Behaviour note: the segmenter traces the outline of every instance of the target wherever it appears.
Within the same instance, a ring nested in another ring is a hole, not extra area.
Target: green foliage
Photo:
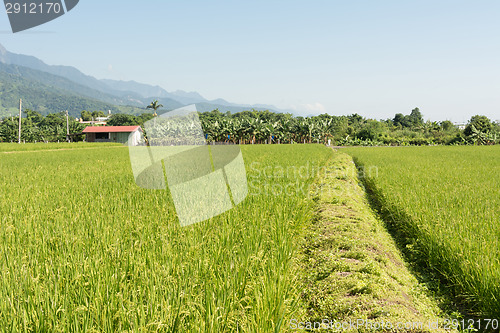
[[[290,114],[275,113],[268,111],[259,111],[255,110],[232,114],[230,112],[222,113],[218,109],[198,114],[208,141],[239,143],[243,144],[258,143],[319,143],[337,145],[365,145],[370,146],[387,145],[488,144],[500,143],[500,126],[492,123],[485,117],[488,122],[484,122],[482,117],[474,116],[469,127],[472,134],[463,136],[461,131],[448,120],[440,123],[431,121],[423,122],[420,112],[417,107],[410,115],[406,116],[399,114],[392,120],[380,120],[366,119],[357,114],[346,116],[333,116],[326,114],[310,117],[294,117]],[[127,113],[116,113],[106,122],[110,126],[125,126],[142,125],[155,116],[151,113],[142,113],[138,116]],[[104,116],[104,112],[100,111],[89,112],[85,110],[80,112],[79,116],[86,121]],[[0,140],[10,141],[12,128],[4,128]],[[32,122],[38,123],[42,113],[29,110]],[[153,101],[149,107],[154,111],[162,106],[157,101]],[[50,120],[50,126],[62,126],[60,122]],[[473,129],[475,123],[482,131]],[[46,118],[53,117],[50,113]],[[133,112],[132,108],[126,112]]]
[[[346,116],[332,116],[327,114],[311,117],[294,117],[289,114],[279,114],[266,111],[249,111],[233,114],[222,113],[218,110],[202,113],[200,115],[204,132],[208,134],[208,141],[229,141],[237,143],[279,143],[329,143],[336,145],[426,145],[458,143],[455,139],[458,129],[449,122],[444,122],[444,128],[437,122],[424,122],[418,108],[412,111],[412,115],[406,116],[401,114],[396,116],[394,120],[378,120],[366,119],[357,114]],[[464,145],[467,141],[459,141]]]
[[[441,128],[445,131],[449,131],[453,129],[454,126],[452,122],[448,120],[444,121],[443,120],[440,124]]]
[[[102,111],[93,111],[91,114],[94,119],[100,117],[105,117],[105,113]]]
[[[408,122],[407,124],[405,116],[401,113],[397,113],[392,121],[394,126],[404,127],[408,127]]]
[[[463,133],[463,141],[471,144],[484,145],[496,144],[500,143],[500,128],[499,124],[491,122],[486,116],[481,116],[477,115],[472,117],[468,124]]]
[[[491,123],[490,119],[485,116],[478,115],[474,115],[469,121],[464,131],[464,135],[467,136],[471,136],[477,132],[486,134],[490,132],[493,128],[493,124]]]
[[[411,111],[410,115],[406,115],[406,116],[401,113],[397,113],[392,121],[393,125],[400,128],[414,128],[412,129],[418,128],[418,127],[423,125],[424,123],[423,117],[419,109],[420,108],[416,108]]]
[[[84,110],[81,113],[81,119],[84,121],[91,121],[92,119],[92,113],[88,111]]]
[[[107,124],[109,126],[129,126],[138,125],[137,117],[132,115],[122,114],[114,114],[108,119]]]
[[[410,115],[408,116],[408,120],[410,127],[414,127],[422,126],[424,123],[423,117],[419,109],[420,108],[416,108],[412,110]]]
[[[126,114],[115,114],[110,117],[107,122],[108,127],[109,126],[133,126],[138,125],[142,126],[145,122],[153,118],[153,115],[148,113],[144,113],[139,116],[137,116]]]
[[[26,142],[48,142],[65,141],[67,132],[66,125],[66,116],[65,112],[54,113],[50,114],[45,117],[38,112],[33,111],[29,109],[24,109],[25,117],[21,119],[21,141]],[[18,142],[18,131],[19,117],[9,117],[0,122],[0,142]],[[78,123],[74,118],[69,117],[69,126],[70,134],[77,134],[82,132],[86,125]],[[74,135],[70,137],[72,141],[79,141],[83,140],[83,135]]]
[[[464,131],[464,135],[468,136],[472,134],[472,126],[476,128],[476,130],[482,133],[487,133],[492,130],[493,126],[493,125],[490,120],[490,119],[485,116],[477,115],[476,115],[472,117],[471,118],[468,124],[468,125]]]
[[[150,113],[143,113],[136,118],[138,118],[138,122],[141,126],[146,122],[154,118],[154,115]]]
[[[152,115],[156,116],[157,114],[157,110],[162,107],[164,106],[157,101],[159,100],[153,100],[147,107],[148,109],[152,109],[154,110],[154,114]]]
[[[358,138],[366,140],[375,140],[381,137],[383,133],[387,132],[388,130],[387,126],[383,123],[375,120],[368,120],[366,123],[358,133],[357,136]]]

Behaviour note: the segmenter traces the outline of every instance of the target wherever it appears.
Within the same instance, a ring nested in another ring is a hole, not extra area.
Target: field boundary
[[[335,150],[325,170],[321,172],[317,180],[312,194],[317,206],[314,220],[306,229],[298,261],[303,283],[302,299],[304,308],[301,314],[304,323],[317,323],[326,320],[337,323],[358,322],[363,320],[363,326],[340,331],[395,331],[398,323],[414,323],[413,329],[406,328],[402,331],[413,332],[434,332],[443,330],[429,328],[429,323],[438,321],[441,328],[444,320],[443,313],[438,304],[424,284],[419,283],[410,271],[394,241],[386,229],[384,224],[370,208],[364,190],[360,185],[355,165],[351,157]],[[393,329],[377,329],[372,326],[382,322],[391,323]],[[421,327],[415,323],[422,323]]]

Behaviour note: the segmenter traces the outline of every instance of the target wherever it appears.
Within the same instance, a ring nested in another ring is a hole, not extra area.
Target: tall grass
[[[261,171],[265,168],[303,166],[309,163],[322,163],[331,155],[327,148],[319,146],[256,146],[242,147],[249,179],[253,182],[251,192],[244,202],[232,210],[209,220],[184,228],[180,228],[169,191],[144,190],[135,185],[126,148],[106,149],[88,149],[0,155],[0,327],[2,331],[93,332],[129,331],[232,332],[276,332],[284,329],[284,321],[297,307],[297,283],[292,261],[297,245],[296,237],[310,217],[311,202],[300,193],[280,192],[275,189],[294,182],[310,184],[313,174],[298,179],[292,174],[281,177],[268,177]]]
[[[458,296],[467,298],[472,310],[487,318],[499,318],[500,312],[500,146],[488,146],[486,147],[422,147],[400,148],[355,148],[345,149],[367,170],[376,165],[379,175],[372,174],[368,182],[396,229],[402,230],[411,240],[407,247],[414,247],[429,267],[437,271],[447,280],[449,285]]]

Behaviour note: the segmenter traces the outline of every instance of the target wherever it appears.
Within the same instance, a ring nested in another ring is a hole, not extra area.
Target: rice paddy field
[[[391,226],[406,238],[406,248],[420,258],[425,266],[438,273],[444,280],[444,286],[457,296],[466,300],[470,311],[484,318],[500,318],[500,146],[465,147],[350,148],[343,150],[353,156],[358,166],[371,171],[366,177],[364,182]]]
[[[297,249],[297,237],[311,216],[312,203],[304,191],[314,178],[313,172],[270,174],[268,170],[304,168],[324,163],[332,154],[331,150],[321,146],[242,146],[251,191],[245,201],[232,210],[206,221],[183,228],[179,225],[169,191],[141,189],[134,183],[127,147],[106,145],[19,145],[9,144],[0,146],[0,330],[12,332],[110,332],[114,331],[151,332],[276,332],[284,330],[284,323],[298,308],[299,285],[292,262]]]
[[[28,143],[24,144],[10,143],[0,143],[0,152],[11,152],[30,151],[53,150],[67,150],[72,149],[95,148],[102,148],[104,144],[99,143],[75,142],[71,143],[62,142],[60,143]],[[113,146],[117,147],[122,145],[118,143],[106,143],[104,146],[108,147]]]
[[[331,184],[340,194],[334,199],[324,198],[324,205],[338,204],[336,216],[329,216],[324,208],[318,213],[317,199],[312,191],[323,167],[345,169],[350,157],[320,145],[258,145],[242,146],[249,188],[247,199],[233,209],[211,219],[186,227],[180,226],[169,191],[141,189],[134,181],[127,147],[110,144],[51,144],[0,144],[0,331],[17,332],[278,332],[290,330],[289,319],[319,313],[326,317],[340,313],[329,310],[350,304],[357,297],[357,312],[342,307],[343,319],[385,312],[372,307],[369,312],[362,303],[368,296],[360,291],[359,282],[382,287],[386,273],[376,271],[372,276],[379,284],[369,282],[370,257],[388,252],[374,250],[381,240],[366,241],[366,253],[358,253],[363,246],[355,228],[359,224],[381,236],[385,232],[383,225],[356,214],[346,203],[362,204],[364,192],[357,188],[357,177],[338,176]],[[500,300],[500,209],[500,146],[486,147],[441,147],[351,148],[341,150],[353,156],[358,166],[370,171],[362,180],[391,226],[400,232],[409,251],[413,251],[423,263],[443,276],[443,285],[467,300],[471,311],[483,318],[499,318]],[[297,264],[297,259],[305,249],[311,255],[321,253],[329,272],[317,272],[316,257]],[[326,228],[342,222],[337,229],[347,233],[326,239],[315,219],[322,219]],[[418,296],[416,282],[406,285],[400,281],[415,281],[411,276],[393,276],[407,294]],[[387,258],[379,258],[380,270],[394,262],[399,272],[403,266],[393,259],[400,255],[392,251]],[[344,283],[346,291],[342,304],[329,286]],[[322,289],[304,290],[304,270]],[[414,318],[413,306],[406,297],[392,304],[408,303],[402,318]],[[304,244],[306,230],[315,224],[316,244]],[[427,300],[417,306],[430,316],[440,312]],[[381,288],[372,292],[372,305],[380,303],[388,294]],[[339,262],[356,262],[356,267],[341,266],[344,271],[331,270],[336,255]],[[357,259],[346,259],[346,245],[352,246]],[[319,184],[327,184],[331,175],[326,172]],[[327,274],[332,284],[319,285],[322,281]],[[308,309],[304,301],[322,306]],[[350,281],[360,275],[360,281]]]

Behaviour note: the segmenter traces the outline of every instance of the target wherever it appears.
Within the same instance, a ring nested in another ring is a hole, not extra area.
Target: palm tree
[[[152,115],[157,116],[157,109],[163,107],[163,105],[161,104],[159,104],[158,100],[154,100],[154,101],[150,103],[151,104],[147,106],[148,109],[152,109],[154,110],[154,114]]]

